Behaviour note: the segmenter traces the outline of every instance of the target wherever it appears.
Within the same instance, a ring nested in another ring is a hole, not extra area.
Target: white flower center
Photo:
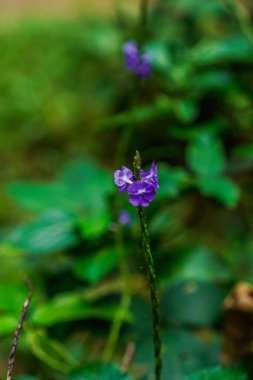
[[[122,179],[125,183],[132,184],[133,183],[125,174],[122,178]]]

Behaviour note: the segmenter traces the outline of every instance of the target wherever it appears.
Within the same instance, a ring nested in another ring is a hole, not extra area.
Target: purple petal
[[[140,61],[138,48],[136,43],[132,41],[128,41],[130,42],[126,42],[123,46],[123,51],[127,68],[131,71],[133,71],[137,72]]]
[[[149,202],[153,201],[155,199],[156,195],[155,191],[154,193],[152,193],[146,194],[142,197]]]
[[[132,184],[133,180],[133,174],[131,170],[123,166],[122,166],[121,170],[116,170],[114,174],[114,181],[117,186],[119,186],[119,192],[124,192],[127,188],[128,186]]]
[[[148,77],[151,73],[152,69],[152,65],[151,58],[149,54],[145,54],[141,57],[138,69],[138,75],[143,78]]]
[[[137,195],[138,196],[134,195],[131,195],[129,198],[129,202],[134,206],[139,206],[141,203],[141,197]]]
[[[140,175],[141,175],[141,179],[151,184],[156,188],[154,189],[159,189],[158,178],[157,171],[158,173],[157,167],[154,162],[153,162],[150,170],[146,172],[143,170],[141,170]]]

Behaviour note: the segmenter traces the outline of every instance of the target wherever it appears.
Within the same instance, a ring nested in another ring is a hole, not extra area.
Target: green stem
[[[110,331],[106,347],[103,355],[105,360],[110,361],[114,353],[120,333],[121,327],[125,318],[125,316],[128,311],[131,300],[131,295],[129,281],[129,276],[127,263],[124,255],[123,232],[122,227],[119,225],[117,230],[115,232],[115,240],[120,272],[122,283],[122,294],[119,308],[118,309],[115,314]],[[116,215],[118,215],[119,206],[117,202],[115,205]]]
[[[123,289],[119,308],[115,314],[104,353],[104,359],[109,361],[113,356],[123,322],[131,301],[131,294],[129,285],[130,281],[127,264],[124,254],[124,250],[123,231],[121,226],[120,225],[115,233],[115,240],[118,256],[120,273],[123,284]],[[122,134],[117,151],[116,158],[116,167],[120,166],[120,163],[125,161],[125,157],[135,130],[135,124],[133,121],[129,126],[128,124]],[[148,0],[140,0],[139,27],[139,40],[140,46],[143,42],[145,37],[147,20],[148,6]],[[140,92],[140,82],[136,77],[133,83],[132,100],[132,108],[136,108]],[[118,201],[115,204],[115,216],[119,214],[120,207]]]
[[[153,321],[153,339],[154,345],[155,367],[155,380],[160,380],[162,364],[161,351],[160,324],[160,318],[159,303],[157,293],[157,289],[156,276],[153,259],[150,246],[150,242],[146,219],[143,208],[141,206],[137,206],[137,211],[140,223],[142,236],[142,241],[144,253],[145,263],[149,285],[152,311]],[[138,150],[134,159],[134,172],[138,180],[140,177],[141,161],[140,156]]]
[[[139,30],[138,41],[141,46],[143,42],[144,42],[146,33],[147,22],[148,10],[148,0],[140,0],[140,4],[139,19]]]

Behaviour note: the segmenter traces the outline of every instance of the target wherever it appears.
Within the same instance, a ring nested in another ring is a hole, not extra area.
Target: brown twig
[[[30,291],[28,296],[24,303],[19,321],[13,337],[11,350],[9,355],[7,369],[7,376],[6,380],[12,380],[12,374],[15,361],[17,346],[20,335],[23,325],[27,312],[29,305],[30,305],[33,294],[33,290],[32,285],[29,279],[27,277],[24,281],[28,287]]]
[[[121,368],[121,372],[126,374],[134,358],[135,350],[136,346],[134,342],[131,342],[127,345],[126,350],[122,361]]]

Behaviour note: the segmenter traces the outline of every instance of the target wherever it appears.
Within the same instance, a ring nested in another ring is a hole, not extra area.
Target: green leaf
[[[222,308],[222,303],[227,293],[226,289],[223,288],[210,283],[197,281],[184,281],[178,284],[164,288],[162,292],[161,311],[164,319],[170,322],[188,324],[195,326],[205,326],[214,323],[220,315]]]
[[[198,281],[215,282],[227,281],[230,280],[232,275],[229,270],[219,257],[207,249],[202,247],[195,247],[195,248],[188,250],[185,252],[179,252],[178,258],[175,262],[175,264],[171,263],[169,270],[162,270],[162,276],[164,276],[166,283],[174,283],[186,280]]]
[[[253,159],[253,144],[251,143],[246,143],[248,144],[237,145],[233,152],[236,157],[238,157],[251,160]]]
[[[57,211],[53,212],[53,211],[44,215],[36,221],[17,228],[7,237],[7,242],[12,245],[20,249],[32,254],[52,253],[57,251],[75,246],[79,240],[75,232],[75,225],[76,221],[74,217],[63,212]]]
[[[15,377],[15,380],[38,380],[38,378],[36,377],[31,376],[27,375],[23,375]]]
[[[168,72],[168,71],[172,64],[171,54],[166,43],[165,42],[157,41],[150,41],[145,47],[146,50],[151,52],[152,56],[152,63],[155,68],[155,69],[159,70],[165,74],[165,76]]]
[[[244,62],[248,62],[252,61],[253,55],[252,47],[249,41],[245,37],[239,36],[233,36],[225,40],[204,40],[199,44],[192,50],[192,58],[194,63],[202,65],[210,65],[215,63],[227,61]]]
[[[231,208],[235,207],[238,203],[240,198],[240,193],[241,195],[240,188],[230,179],[223,177],[218,176],[216,177],[205,177],[199,178],[197,183],[200,190],[204,195],[210,196],[216,199],[228,207]]]
[[[186,154],[186,159],[189,166],[192,170],[198,174],[211,176],[219,174],[223,172],[226,165],[226,161],[223,147],[221,141],[216,138],[212,135],[207,133],[203,133],[193,140],[193,141],[188,148]]]
[[[102,213],[100,214],[96,214],[92,215],[92,214],[88,217],[81,218],[78,223],[78,227],[81,234],[84,238],[92,238],[97,237],[108,231],[109,225],[111,220],[110,219],[110,214],[108,213]]]
[[[1,311],[5,311],[16,317],[17,317],[16,322],[17,323],[23,304],[28,294],[28,290],[24,283],[23,283],[21,279],[20,282],[8,282],[5,280],[4,282],[0,283],[0,309]]]
[[[78,204],[74,202],[73,198],[72,198],[63,184],[57,183],[33,183],[19,182],[11,184],[8,188],[8,191],[11,196],[15,198],[16,202],[23,208],[28,210],[37,211],[41,211],[51,209],[51,210],[56,209],[68,211],[73,211],[78,208]]]
[[[71,197],[84,208],[84,212],[89,215],[100,215],[106,211],[106,196],[114,190],[113,179],[113,173],[106,170],[96,163],[95,161],[89,160],[81,161],[71,163],[65,167],[65,168],[60,174],[59,179],[68,189],[70,197]]]
[[[189,100],[185,99],[181,99],[174,102],[173,107],[173,109],[178,118],[183,122],[188,123],[193,122],[197,116],[198,114],[198,109],[197,104]]]
[[[133,378],[131,378],[126,374],[122,373],[119,368],[112,364],[108,363],[107,363],[93,362],[95,363],[90,363],[84,367],[81,368],[76,370],[69,376],[67,380],[130,380]]]
[[[104,213],[106,209],[106,196],[113,191],[113,175],[94,161],[88,159],[73,162],[66,166],[64,170],[60,173],[59,180],[54,183],[27,183],[23,182],[15,183],[8,187],[9,194],[14,197],[21,207],[30,210],[55,210],[68,211],[73,213],[82,212],[82,214],[95,215]]]
[[[86,280],[91,283],[96,283],[98,282],[107,275],[114,269],[117,264],[117,253],[115,247],[110,247],[102,249],[102,250],[81,258],[74,260],[74,272],[77,277],[83,280]]]
[[[160,188],[158,189],[157,194],[158,198],[161,197],[166,197],[174,199],[175,198],[179,195],[181,190],[187,183],[188,178],[188,174],[181,168],[174,168],[164,163],[159,163],[158,167],[159,183]]]
[[[18,323],[18,319],[11,315],[1,315],[0,318],[0,336],[5,336],[8,334],[14,334],[14,332],[16,328]]]
[[[78,364],[76,359],[72,355],[65,347],[62,343],[50,337],[45,330],[41,329],[34,329],[30,327],[27,331],[26,335],[27,343],[30,347],[34,355],[51,367],[62,373],[67,373]]]
[[[32,321],[37,325],[44,326],[51,326],[63,322],[69,321],[82,320],[92,318],[100,319],[105,320],[111,320],[118,307],[118,304],[103,303],[94,305],[86,302],[82,294],[70,293],[61,294],[46,302],[42,305],[37,307],[32,317]],[[126,315],[126,320],[130,320],[130,314]]]
[[[162,344],[162,357],[163,363],[162,376],[161,380],[176,379],[183,379],[185,375],[192,373],[209,366],[213,366],[217,362],[220,350],[218,337],[212,334],[202,336],[199,332],[195,333],[194,330],[189,329],[187,330],[176,328],[175,329],[161,330]],[[147,374],[147,378],[152,378],[154,370],[154,359],[152,338],[150,333],[151,329],[150,325],[150,329],[145,331],[147,332],[141,336],[136,349],[135,361],[145,367]]]
[[[241,371],[236,369],[225,368],[219,367],[215,367],[213,368],[209,368],[196,373],[186,377],[185,380],[247,380],[247,375]]]

